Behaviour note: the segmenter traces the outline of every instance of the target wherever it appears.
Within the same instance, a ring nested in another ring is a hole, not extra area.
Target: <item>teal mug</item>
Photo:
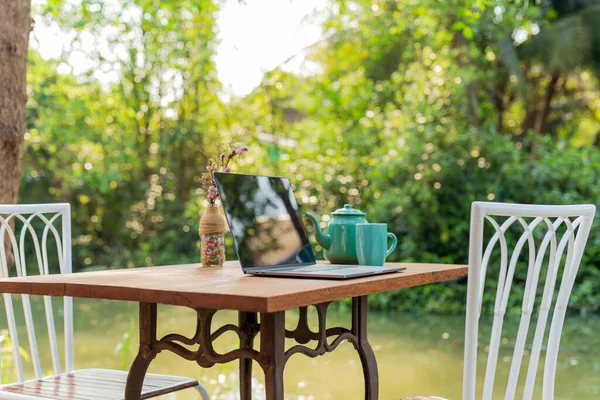
[[[397,239],[395,235],[387,232],[387,224],[383,223],[361,223],[356,225],[356,234],[357,256],[360,265],[383,266],[387,257],[393,252],[397,244]],[[388,238],[392,238],[392,243],[389,249],[387,247]]]

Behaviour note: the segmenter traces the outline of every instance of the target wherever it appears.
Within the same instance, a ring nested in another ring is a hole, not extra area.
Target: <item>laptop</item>
[[[216,183],[238,257],[244,273],[248,274],[269,276],[338,279],[344,279],[396,272],[406,269],[402,267],[391,267],[325,264],[317,264],[289,180],[285,178],[214,172],[213,177]]]

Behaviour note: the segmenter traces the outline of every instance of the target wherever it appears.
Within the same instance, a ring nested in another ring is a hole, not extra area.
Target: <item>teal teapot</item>
[[[347,203],[344,207],[335,211],[331,215],[332,217],[327,228],[327,233],[324,233],[320,227],[318,218],[309,212],[305,212],[305,216],[312,220],[315,227],[315,233],[317,242],[324,248],[324,256],[329,262],[339,264],[358,264],[356,245],[356,225],[360,223],[367,223],[366,214],[359,210],[355,209]]]

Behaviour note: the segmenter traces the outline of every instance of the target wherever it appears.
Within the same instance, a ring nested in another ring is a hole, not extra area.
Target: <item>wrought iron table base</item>
[[[365,383],[365,400],[378,400],[378,376],[376,360],[372,349],[367,340],[367,296],[352,298],[352,329],[338,327],[326,329],[327,310],[330,303],[315,304],[318,316],[318,332],[312,332],[308,325],[307,307],[301,307],[297,327],[291,331],[285,329],[285,311],[269,313],[261,313],[259,324],[256,312],[239,312],[238,325],[228,324],[211,333],[212,318],[218,310],[197,308],[197,325],[195,335],[190,338],[177,334],[169,334],[158,340],[156,336],[157,320],[157,305],[153,303],[140,303],[139,316],[140,342],[139,351],[129,371],[124,400],[139,400],[143,382],[148,366],[157,354],[164,350],[170,351],[187,360],[194,361],[202,367],[207,368],[219,363],[226,363],[236,360],[240,360],[240,390],[241,400],[252,400],[252,361],[257,361],[265,375],[266,400],[284,400],[283,374],[286,362],[293,354],[300,353],[310,357],[316,357],[335,350],[340,343],[345,340],[351,341],[359,354],[362,365]],[[213,341],[229,330],[235,332],[240,340],[240,347],[225,354],[219,354],[214,350]],[[285,345],[285,338],[292,338],[298,343],[286,350]],[[260,331],[260,351],[254,349],[254,339]],[[315,348],[304,346],[312,340],[318,341]],[[183,346],[199,345],[198,349],[192,351]],[[336,338],[330,343],[326,340],[332,336]]]

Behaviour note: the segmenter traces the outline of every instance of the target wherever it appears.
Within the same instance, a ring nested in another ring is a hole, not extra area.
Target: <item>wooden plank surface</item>
[[[398,265],[408,267],[404,272],[344,280],[260,277],[244,275],[237,261],[227,262],[223,268],[205,268],[197,264],[100,271],[69,274],[0,279],[0,293],[24,293],[41,295],[64,296],[145,302],[217,309],[229,309],[245,311],[272,312],[331,301],[455,279],[467,275],[467,266],[442,264],[405,264],[389,263],[385,265]]]
[[[33,380],[0,387],[0,399],[2,399],[2,392],[6,392],[23,395],[40,397],[56,400],[123,400],[127,376],[127,371],[100,369],[86,369],[56,376],[47,377],[41,380]],[[146,374],[144,380],[141,399],[145,399],[197,386],[197,380],[185,377],[151,374]]]

